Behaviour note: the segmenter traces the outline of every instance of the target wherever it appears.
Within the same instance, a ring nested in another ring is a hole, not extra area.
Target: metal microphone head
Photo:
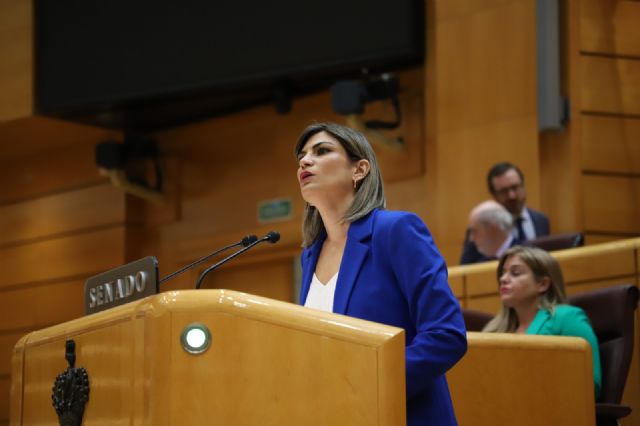
[[[278,232],[274,231],[270,231],[265,235],[264,239],[272,244],[278,242],[280,238],[280,234]]]
[[[246,247],[253,243],[257,241],[257,236],[255,235],[247,235],[242,239],[241,243],[243,247]]]

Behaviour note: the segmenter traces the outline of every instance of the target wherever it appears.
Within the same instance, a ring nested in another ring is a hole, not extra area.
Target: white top
[[[314,273],[304,306],[307,307],[322,310],[328,312],[333,312],[333,304],[337,280],[338,278],[338,272],[325,284],[320,281]]]

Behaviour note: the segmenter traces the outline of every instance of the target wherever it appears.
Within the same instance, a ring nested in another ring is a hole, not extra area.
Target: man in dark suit
[[[489,191],[495,200],[503,206],[512,214],[514,221],[513,233],[516,240],[524,241],[550,235],[549,219],[543,213],[526,207],[526,191],[524,185],[524,176],[517,166],[508,162],[502,162],[494,165],[487,174],[487,183]],[[469,238],[469,233],[467,230],[460,264],[471,263],[468,259],[478,258],[478,249]]]
[[[495,200],[502,205],[513,215],[515,223],[514,223],[518,238],[523,241],[549,235],[549,222],[547,217],[542,213],[526,207],[526,191],[524,185],[524,176],[517,166],[508,162],[502,162],[493,166],[489,171],[487,178],[488,189]]]
[[[491,200],[481,203],[472,210],[469,217],[468,236],[469,242],[473,247],[473,251],[471,250],[464,252],[461,260],[461,264],[475,263],[499,259],[506,250],[519,242],[513,232],[513,217],[503,206],[495,201]]]

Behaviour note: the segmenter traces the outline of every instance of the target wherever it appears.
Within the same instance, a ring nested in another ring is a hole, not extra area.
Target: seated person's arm
[[[593,368],[595,387],[596,398],[599,396],[601,388],[601,369],[599,349],[599,343],[588,318],[584,311],[581,309],[577,308],[571,310],[567,319],[563,324],[561,331],[563,335],[581,337],[588,341],[591,347],[592,351]]]

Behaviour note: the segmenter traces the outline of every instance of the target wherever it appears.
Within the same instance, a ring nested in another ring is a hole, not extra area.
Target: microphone
[[[227,262],[258,244],[262,242],[267,241],[273,244],[280,240],[280,234],[275,231],[270,231],[263,237],[257,240],[252,242],[246,246],[204,270],[199,277],[196,283],[196,289],[200,289],[203,280],[206,276],[208,274],[222,265]]]
[[[246,235],[241,241],[228,245],[209,254],[197,260],[174,272],[164,277],[160,280],[158,284],[160,284],[200,264],[215,255],[232,248],[238,246],[242,245],[243,247],[247,247],[257,241],[257,237],[254,235]]]

